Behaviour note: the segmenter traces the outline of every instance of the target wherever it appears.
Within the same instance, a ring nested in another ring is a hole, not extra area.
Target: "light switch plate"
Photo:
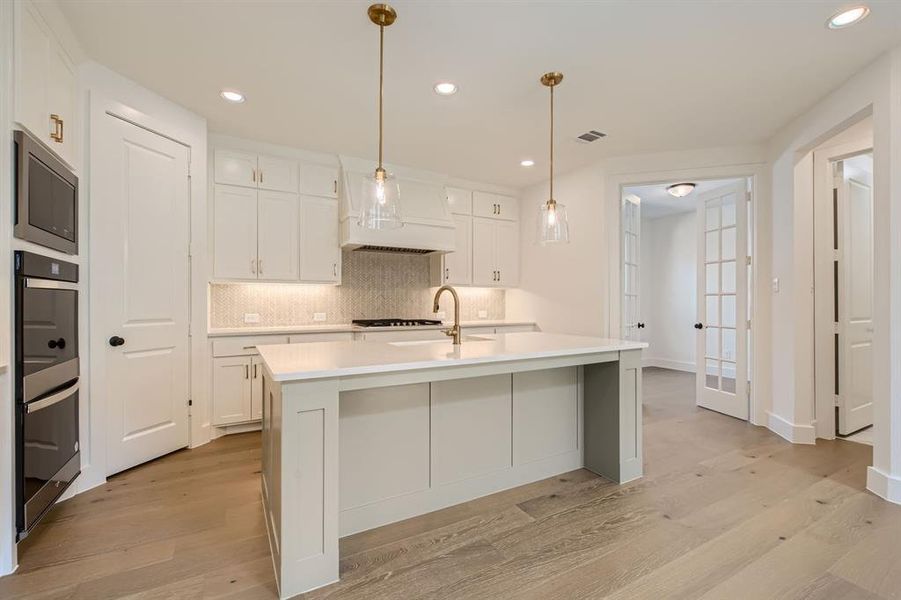
[[[780,282],[778,277],[772,279],[772,292],[774,293],[778,293],[780,289]]]
[[[488,316],[487,310],[479,310],[478,313],[478,318],[481,319],[486,319]]]
[[[260,323],[260,315],[257,313],[244,313],[244,323]]]
[[[323,312],[314,312],[313,315],[313,320],[317,322],[323,322],[327,320],[327,313]]]

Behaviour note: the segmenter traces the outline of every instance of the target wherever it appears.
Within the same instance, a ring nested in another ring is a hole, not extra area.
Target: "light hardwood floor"
[[[694,376],[651,368],[645,371],[645,478],[621,487],[580,470],[341,540],[341,582],[306,595],[307,599],[507,598],[545,600],[584,598],[860,599],[901,598],[901,509],[864,491],[866,465],[870,463],[871,447],[842,441],[820,443],[815,447],[792,446],[764,429],[694,407]],[[103,486],[61,504],[20,547],[20,568],[15,575],[0,579],[0,599],[192,598],[273,599],[276,594],[259,501],[259,434],[243,434],[222,438],[196,450],[182,451],[112,478]]]

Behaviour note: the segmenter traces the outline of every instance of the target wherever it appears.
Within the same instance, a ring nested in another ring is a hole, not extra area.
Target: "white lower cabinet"
[[[251,372],[251,357],[244,356],[213,358],[212,396],[213,400],[213,425],[226,425],[251,421],[251,397],[252,393]]]

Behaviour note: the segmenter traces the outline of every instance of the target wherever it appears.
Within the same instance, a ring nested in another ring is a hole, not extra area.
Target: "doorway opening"
[[[844,132],[814,151],[815,347],[817,437],[839,438],[872,445],[873,405],[873,289],[874,233],[872,124],[868,118],[849,132]]]
[[[629,185],[622,188],[622,266],[621,333],[624,338],[649,343],[643,365],[695,374],[696,405],[747,421],[750,415],[751,240],[751,177],[693,181],[684,195],[673,195],[675,181]]]

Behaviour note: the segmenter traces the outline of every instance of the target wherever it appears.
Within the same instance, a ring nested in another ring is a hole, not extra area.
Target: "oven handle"
[[[67,388],[42,399],[30,402],[25,405],[26,414],[30,414],[48,407],[68,398],[78,391],[80,382],[76,381],[73,385]]]
[[[57,289],[78,291],[78,285],[75,283],[61,281],[40,279],[36,278],[25,278],[25,284],[27,288],[46,289]]]

